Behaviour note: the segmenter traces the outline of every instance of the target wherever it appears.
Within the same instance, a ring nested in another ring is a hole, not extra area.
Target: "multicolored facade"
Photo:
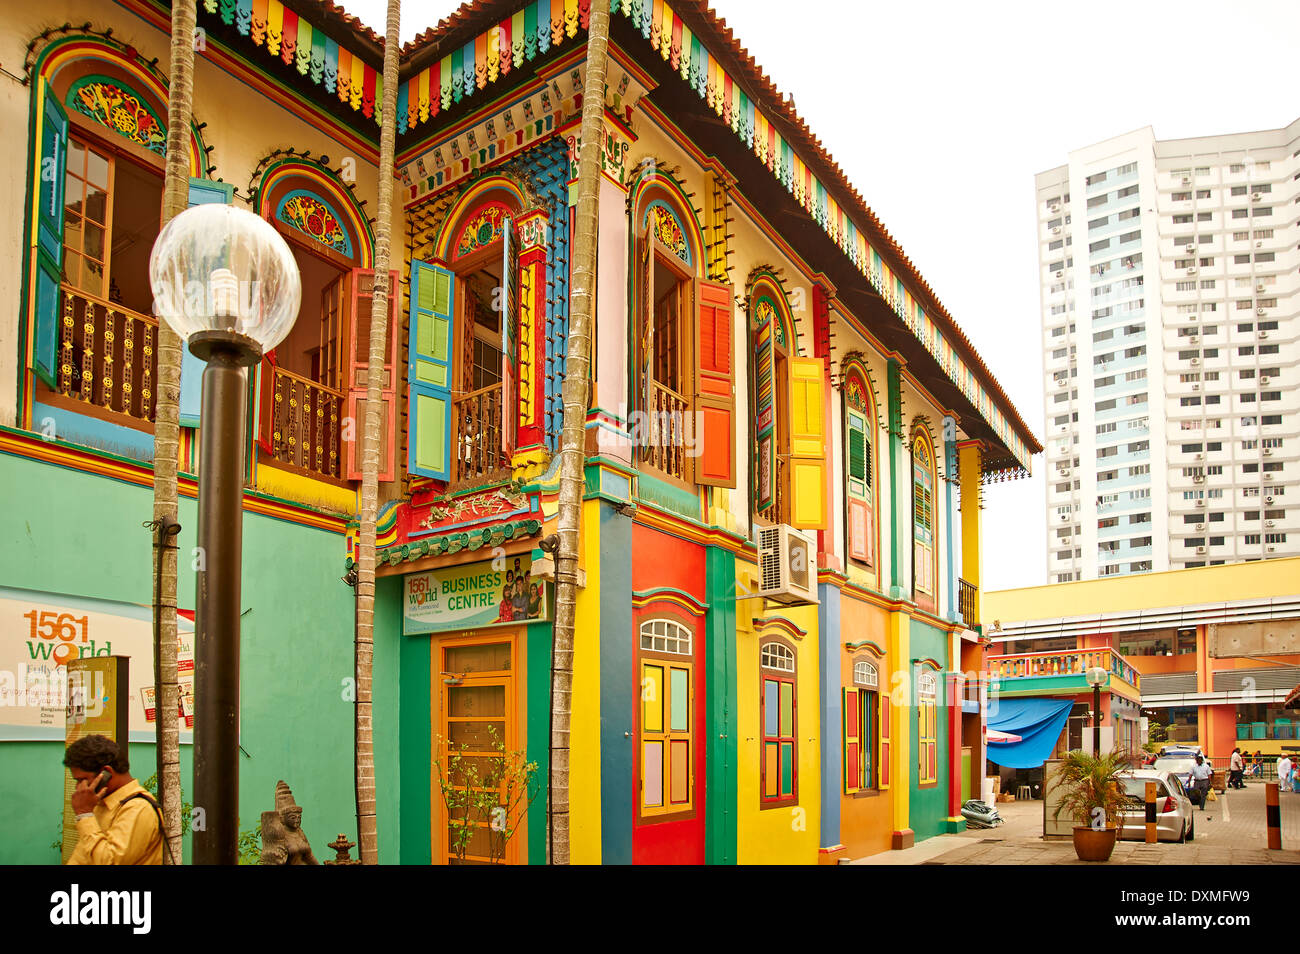
[[[984,773],[979,574],[981,484],[1023,475],[1039,445],[924,280],[779,94],[704,4],[614,3],[606,84],[594,331],[571,720],[571,858],[580,863],[814,863],[866,856],[963,826],[958,809]],[[470,5],[402,51],[391,350],[385,381],[374,686],[381,859],[411,864],[452,861],[436,771],[452,747],[484,752],[493,735],[547,772],[554,566],[540,543],[557,528],[558,458],[588,6],[576,0]],[[298,112],[324,130],[259,156],[234,195],[311,253],[295,335],[260,370],[248,499],[287,498],[306,514],[355,515],[356,463],[345,431],[364,395],[363,322],[371,240],[366,218],[381,97],[374,40],[325,3],[200,2],[209,55],[272,115]],[[804,596],[760,597],[772,565],[760,560],[759,530],[786,526],[809,541],[807,564],[789,567]],[[508,848],[507,861],[538,864],[546,860],[545,785]],[[350,659],[352,613],[346,605],[325,630],[283,634],[298,652],[323,641]],[[228,109],[198,86],[195,120],[214,112],[204,136],[233,123]],[[155,30],[164,14],[148,0],[121,0],[124,9]],[[282,690],[290,700],[338,688],[323,676]],[[40,300],[24,310],[27,341],[39,341]],[[350,766],[351,729],[335,739],[338,766]],[[311,586],[351,598],[334,573]],[[31,360],[19,361],[22,380],[43,381]],[[40,418],[17,416],[30,444]],[[485,853],[477,834],[468,858]]]

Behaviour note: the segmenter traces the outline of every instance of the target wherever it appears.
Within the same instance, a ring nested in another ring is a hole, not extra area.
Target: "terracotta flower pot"
[[[1111,856],[1117,840],[1118,830],[1115,826],[1097,829],[1086,826],[1074,826],[1073,831],[1073,842],[1078,858],[1083,861],[1094,862],[1107,862]]]

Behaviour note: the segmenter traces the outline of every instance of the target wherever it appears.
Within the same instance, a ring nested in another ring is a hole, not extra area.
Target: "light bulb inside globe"
[[[289,246],[270,224],[251,212],[227,205],[205,204],[185,210],[170,221],[156,239],[150,257],[150,278],[155,314],[187,342],[196,333],[209,331],[232,332],[254,340],[265,353],[283,341],[293,327],[301,301],[301,276]]]

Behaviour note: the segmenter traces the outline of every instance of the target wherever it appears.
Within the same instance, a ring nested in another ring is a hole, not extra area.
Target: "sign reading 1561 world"
[[[550,619],[546,582],[531,579],[531,556],[523,555],[411,574],[405,576],[403,600],[403,632],[409,635],[467,629]]]

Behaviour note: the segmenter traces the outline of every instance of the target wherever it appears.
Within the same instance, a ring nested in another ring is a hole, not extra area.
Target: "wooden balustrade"
[[[671,477],[689,482],[690,476],[688,449],[691,442],[688,403],[684,397],[657,382],[652,382],[649,415],[649,439],[643,451],[643,459],[651,466]]]
[[[502,446],[502,384],[496,384],[453,399],[452,430],[454,436],[452,482],[457,484],[500,476],[503,472],[508,473],[510,461]]]
[[[135,312],[64,284],[62,288],[62,313],[55,390],[62,395],[141,421],[153,422],[155,413],[157,319]]]
[[[277,460],[313,474],[341,479],[341,424],[343,416],[344,393],[288,371],[276,367],[273,382],[273,421],[272,456]]]
[[[959,578],[959,611],[967,626],[974,626],[979,623],[978,614],[978,588],[967,581]]]
[[[997,676],[1012,678],[1032,676],[1083,675],[1091,668],[1100,667],[1125,680],[1136,688],[1140,688],[1140,674],[1111,648],[1024,654],[988,657],[986,664],[990,673]]]
[[[759,517],[773,524],[788,522],[785,509],[786,469],[787,461],[785,455],[777,454],[776,461],[775,482],[773,488],[772,503],[766,508],[757,512]]]

